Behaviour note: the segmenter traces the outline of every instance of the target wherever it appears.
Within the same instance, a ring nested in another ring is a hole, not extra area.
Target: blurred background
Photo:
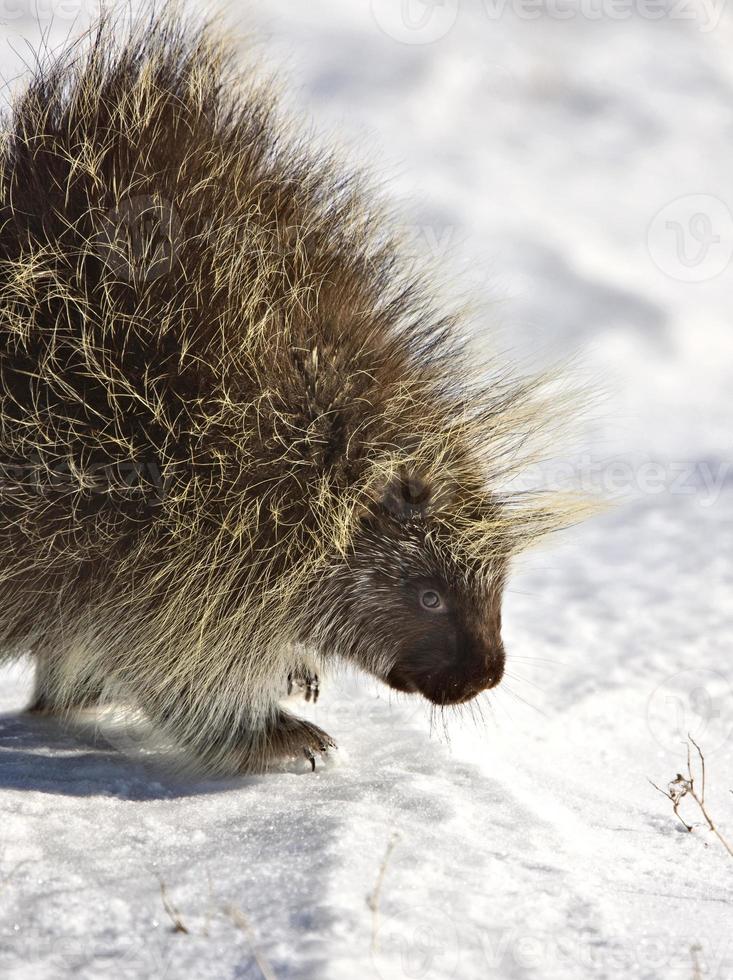
[[[42,916],[36,965],[51,973],[26,973],[12,941],[13,913],[0,913],[10,976],[96,974],[101,948],[132,976],[154,976],[152,960],[140,957],[158,895],[147,874],[152,854],[179,886],[177,902],[195,919],[201,868],[248,913],[266,966],[223,931],[172,950],[157,931],[169,976],[420,977],[732,977],[730,860],[702,826],[687,836],[647,777],[663,784],[684,766],[688,732],[703,746],[710,769],[709,801],[733,837],[731,645],[733,641],[733,329],[733,16],[722,0],[288,0],[220,8],[283,82],[287,104],[301,122],[372,170],[396,205],[415,246],[458,293],[476,300],[478,340],[520,366],[566,361],[596,397],[565,463],[588,490],[615,500],[617,507],[522,562],[509,591],[505,615],[510,674],[492,702],[486,727],[459,722],[436,734],[422,708],[394,702],[359,678],[337,680],[310,714],[342,743],[344,765],[313,784],[254,783],[228,793],[226,803],[180,801],[172,788],[129,830],[119,810],[103,811],[123,853],[124,888],[99,841],[76,885],[64,876],[64,858],[46,838],[46,807],[63,806],[75,834],[81,798],[37,800],[13,755],[29,732],[0,739],[0,798],[27,828],[8,852],[57,870],[64,902],[82,884],[119,918],[109,933],[90,921],[85,942],[54,951],[52,918]],[[0,0],[2,92],[7,102],[42,43],[52,48],[82,34],[95,9],[89,0]],[[23,704],[28,678],[14,672],[0,691],[0,706],[9,713]],[[119,777],[102,764],[89,774],[91,792],[120,797]],[[29,910],[42,890],[28,870],[15,879]],[[36,735],[32,753],[54,757],[54,742]],[[146,799],[150,789],[135,769],[123,776]],[[381,861],[380,926],[371,902]],[[183,819],[194,831],[185,841],[173,833]]]

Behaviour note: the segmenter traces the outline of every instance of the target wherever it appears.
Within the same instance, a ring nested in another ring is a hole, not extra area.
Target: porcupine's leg
[[[262,772],[277,764],[287,760],[305,758],[315,772],[317,756],[325,754],[330,748],[336,748],[336,743],[328,734],[317,726],[278,707],[265,725],[248,730],[240,727],[233,740],[229,731],[218,743],[226,747],[222,754],[216,751],[217,740],[206,747],[205,754],[210,755],[213,747],[213,756],[221,760],[225,769],[241,773]]]
[[[48,714],[53,712],[53,706],[56,701],[56,691],[54,681],[54,672],[47,657],[37,656],[35,662],[34,691],[31,702],[27,709],[28,713],[37,714]]]
[[[296,687],[301,690],[306,701],[316,703],[319,697],[319,663],[305,651],[295,648],[293,652],[293,666],[290,670],[287,677],[287,694],[291,695]]]
[[[306,701],[310,701],[317,702],[319,697],[319,678],[318,674],[306,668],[302,668],[289,673],[287,683],[287,692],[289,696],[292,692],[294,687],[299,687],[303,689],[304,696]]]
[[[312,770],[316,770],[316,755],[325,753],[331,748],[336,748],[336,743],[327,733],[313,724],[279,709],[271,729],[267,732],[266,753],[270,755],[270,761],[275,762],[281,759],[303,756],[310,762]]]
[[[164,703],[141,693],[140,700],[153,722],[158,723],[196,764],[213,773],[253,773],[266,771],[271,766],[289,759],[306,758],[315,771],[317,756],[337,746],[332,738],[316,725],[295,716],[275,705],[266,719],[249,728],[240,716],[238,721],[227,724],[224,717],[196,706],[196,696],[189,691],[173,696],[169,690]],[[209,725],[206,720],[207,715],[217,720]]]
[[[63,660],[63,653],[52,653],[45,651],[36,653],[36,667],[33,697],[27,711],[33,714],[43,714],[48,715],[71,710],[93,707],[98,704],[102,696],[102,689],[100,685],[89,682],[70,694],[62,691],[61,679]]]

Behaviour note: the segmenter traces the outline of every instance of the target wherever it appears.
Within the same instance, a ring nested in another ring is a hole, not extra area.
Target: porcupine
[[[539,421],[534,381],[511,381],[503,370],[477,381],[460,310],[442,308],[425,277],[416,274],[382,206],[356,171],[293,130],[268,83],[239,60],[211,26],[184,26],[165,14],[115,40],[110,20],[102,20],[82,47],[42,62],[4,121],[0,155],[0,476],[0,641],[4,658],[31,651],[38,671],[32,711],[64,714],[97,704],[110,683],[173,739],[185,757],[207,772],[253,772],[303,754],[311,762],[335,745],[326,733],[282,707],[283,687],[294,680],[315,691],[317,673],[332,663],[353,663],[401,692],[419,693],[437,706],[460,704],[500,682],[506,661],[501,637],[501,599],[511,557],[563,520],[550,502],[502,491],[522,442]]]

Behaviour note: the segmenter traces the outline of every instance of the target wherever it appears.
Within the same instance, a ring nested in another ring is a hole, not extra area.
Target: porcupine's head
[[[507,501],[487,490],[476,474],[451,475],[425,474],[401,466],[395,468],[360,517],[348,552],[332,569],[320,592],[319,646],[373,674],[399,692],[418,693],[437,706],[458,705],[499,684],[504,673],[505,655],[501,630],[501,601],[512,553],[525,545],[520,537],[529,527]]]
[[[453,488],[454,495],[447,494],[443,513],[439,493],[417,476],[403,472],[394,478],[382,498],[362,521],[348,568],[350,617],[355,624],[354,636],[367,638],[357,645],[357,657],[392,688],[402,692],[419,693],[436,705],[459,704],[500,683],[504,672],[505,656],[501,633],[501,602],[508,561],[499,532],[498,509],[480,496],[460,501],[461,489]],[[485,533],[483,555],[470,556],[464,552],[460,524],[466,522],[464,529],[496,523],[494,546]]]

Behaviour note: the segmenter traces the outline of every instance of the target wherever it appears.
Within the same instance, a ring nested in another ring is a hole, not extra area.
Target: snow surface
[[[733,512],[731,288],[733,284],[733,61],[733,19],[721,3],[508,2],[392,0],[292,3],[270,0],[248,14],[274,61],[286,64],[292,106],[378,168],[391,193],[405,201],[406,222],[442,266],[481,295],[486,342],[510,350],[520,361],[577,357],[579,373],[604,392],[585,427],[580,467],[590,486],[617,497],[621,505],[520,562],[504,608],[509,678],[477,711],[431,731],[428,708],[357,676],[332,679],[317,705],[301,707],[341,743],[336,758],[313,775],[304,767],[230,782],[173,781],[152,753],[127,759],[119,750],[135,748],[136,730],[106,725],[106,739],[19,714],[29,695],[30,667],[22,663],[0,672],[0,978],[21,978],[497,978],[515,980],[733,977],[733,863],[691,807],[683,810],[696,829],[689,835],[648,779],[664,786],[685,765],[685,733],[697,738],[706,755],[708,808],[733,840],[733,691],[731,685]],[[5,0],[2,63],[9,79],[40,29],[18,4]],[[74,3],[39,6],[51,43],[82,28]],[[161,894],[161,883],[186,931],[174,931]]]

